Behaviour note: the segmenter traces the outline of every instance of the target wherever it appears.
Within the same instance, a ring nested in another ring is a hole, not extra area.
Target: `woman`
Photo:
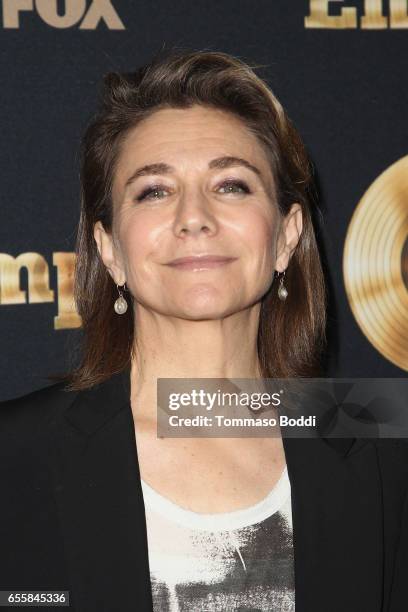
[[[5,499],[0,511],[2,529],[1,590],[68,590],[74,612],[177,610],[244,610],[293,611],[300,612],[395,612],[406,609],[408,450],[404,440],[300,439],[279,436],[259,438],[158,438],[156,387],[158,378],[243,378],[319,376],[325,339],[325,285],[312,223],[311,173],[302,142],[273,93],[246,63],[221,52],[174,52],[160,55],[135,73],[106,75],[102,104],[84,136],[81,179],[82,205],[78,236],[75,295],[84,330],[81,363],[65,380],[2,405],[2,486]]]

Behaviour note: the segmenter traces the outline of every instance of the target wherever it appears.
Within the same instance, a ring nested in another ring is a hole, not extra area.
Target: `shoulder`
[[[0,422],[2,426],[7,426],[7,424],[31,417],[36,419],[40,418],[44,418],[61,408],[70,404],[78,393],[67,391],[65,383],[61,382],[57,382],[12,399],[0,402]]]
[[[379,474],[383,482],[399,482],[401,486],[407,488],[408,484],[408,438],[401,437],[397,438],[373,438],[368,439],[361,439],[357,438],[354,445],[350,453],[351,457],[354,453],[358,462],[358,455],[364,454],[364,451],[370,453],[374,460],[373,466]]]
[[[402,471],[408,477],[408,438],[399,437],[401,438],[376,438],[372,440],[372,443],[375,447],[380,467],[382,469]]]
[[[75,399],[77,392],[66,391],[64,382],[58,382],[12,399],[0,402],[0,449],[3,456],[11,449],[17,449],[43,437],[46,433],[52,430],[52,426],[56,423],[61,415]]]
[[[378,438],[370,441],[375,446],[376,453],[377,465],[381,487],[384,510],[387,513],[396,514],[399,518],[403,507],[407,508],[408,492],[408,438]]]
[[[387,438],[373,438],[356,438],[346,458],[346,462],[350,467],[350,473],[357,474],[360,479],[372,481],[373,486],[378,486],[378,490],[384,508],[388,508],[390,512],[398,516],[404,503],[408,496],[408,438],[401,437]]]

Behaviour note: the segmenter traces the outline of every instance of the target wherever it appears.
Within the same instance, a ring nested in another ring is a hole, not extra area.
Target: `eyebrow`
[[[261,171],[255,166],[246,160],[246,159],[234,156],[225,156],[217,158],[210,161],[208,165],[208,169],[222,169],[231,167],[242,166],[246,167],[260,177],[262,176]],[[132,183],[139,177],[147,175],[170,174],[175,172],[175,168],[165,163],[157,163],[149,164],[139,168],[126,180],[125,187],[129,186]]]

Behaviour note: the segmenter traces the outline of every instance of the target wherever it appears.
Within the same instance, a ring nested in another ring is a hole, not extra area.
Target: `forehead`
[[[265,152],[256,137],[249,130],[240,118],[224,110],[196,105],[186,109],[171,108],[158,110],[130,131],[122,144],[116,168],[114,183],[118,189],[139,164],[164,162],[177,166],[182,170],[187,168],[206,169],[209,160],[220,155],[234,155],[245,158],[259,167],[266,177],[270,171]]]
[[[153,135],[159,141],[166,141],[171,138],[180,141],[185,141],[199,137],[228,138],[232,140],[248,141],[256,141],[255,137],[251,134],[242,120],[232,113],[220,109],[197,105],[187,108],[169,108],[158,110],[138,124],[128,136],[128,143],[146,134]]]

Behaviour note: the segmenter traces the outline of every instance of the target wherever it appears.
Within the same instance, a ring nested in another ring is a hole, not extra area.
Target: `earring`
[[[127,302],[123,296],[123,292],[119,289],[119,285],[117,285],[116,284],[119,295],[114,304],[114,309],[116,313],[120,315],[124,314],[127,310],[128,306]],[[126,283],[125,282],[122,289],[126,290]]]
[[[285,275],[285,271],[284,270],[280,279],[280,284],[278,290],[278,295],[279,299],[283,301],[286,300],[287,296],[288,296],[288,292],[286,288],[283,283],[283,280]]]

